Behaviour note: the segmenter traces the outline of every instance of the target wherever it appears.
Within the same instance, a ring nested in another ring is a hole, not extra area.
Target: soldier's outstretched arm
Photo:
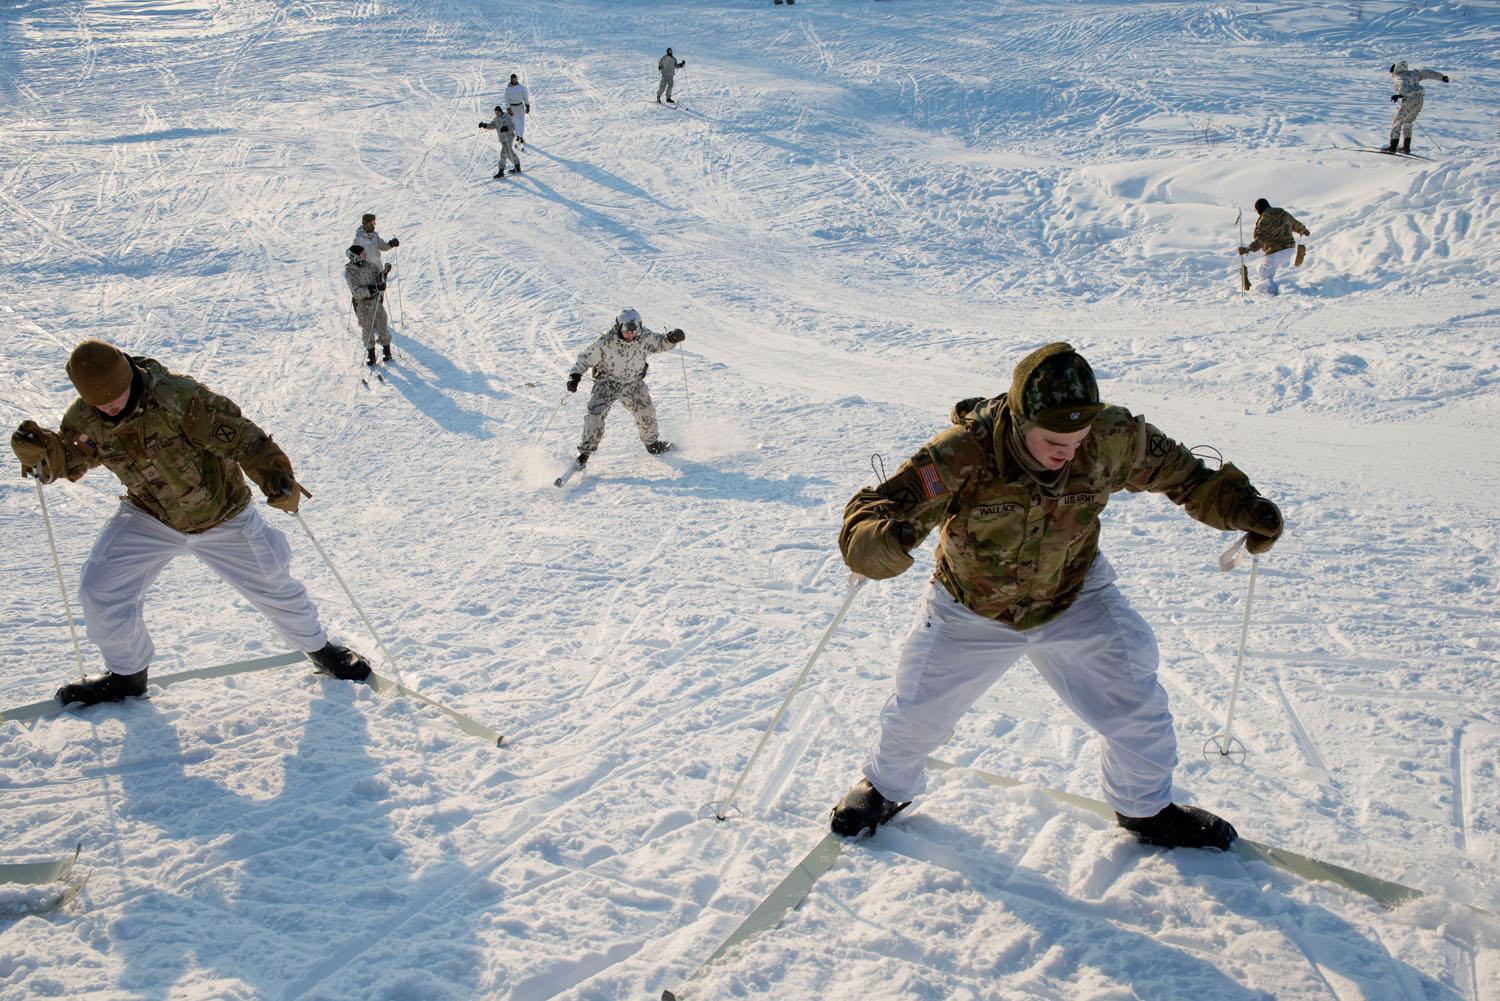
[[[1187,447],[1176,442],[1142,419],[1137,418],[1139,435],[1136,457],[1126,486],[1129,490],[1161,493],[1182,507],[1194,519],[1219,530],[1237,530],[1251,533],[1250,551],[1255,554],[1269,549],[1282,534],[1283,525],[1279,509],[1257,491],[1244,473],[1231,463],[1225,463],[1217,470],[1211,470]]]

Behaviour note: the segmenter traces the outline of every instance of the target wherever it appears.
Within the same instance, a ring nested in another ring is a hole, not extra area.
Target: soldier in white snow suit
[[[569,393],[576,392],[584,372],[592,368],[594,384],[587,408],[583,437],[579,446],[578,465],[582,467],[597,448],[604,433],[606,414],[618,399],[635,417],[640,439],[650,454],[666,452],[672,443],[660,440],[654,404],[644,381],[648,355],[669,350],[686,339],[681,328],[662,334],[644,328],[639,313],[629,307],[619,314],[614,325],[580,353],[570,372],[566,386]]]
[[[383,298],[387,286],[385,270],[369,260],[365,248],[359,244],[353,244],[346,251],[345,279],[351,294],[351,302],[367,354],[367,365],[376,365],[375,347],[377,338],[383,349],[384,360],[391,360],[391,340]]]
[[[1173,803],[1176,742],[1166,693],[1157,677],[1158,649],[1151,629],[1114,584],[1117,575],[1100,552],[1101,516],[1112,494],[1123,491],[1161,493],[1196,520],[1217,529],[1245,531],[1253,554],[1270,549],[1282,532],[1281,514],[1232,463],[1211,470],[1190,450],[1126,409],[1101,403],[1091,367],[1068,345],[1059,341],[1032,352],[1016,366],[1008,394],[956,403],[950,428],[937,434],[881,485],[860,490],[846,505],[839,545],[849,568],[871,579],[890,579],[913,567],[911,552],[933,530],[939,531],[935,571],[900,657],[892,687],[862,769],[865,776],[832,811],[832,831],[850,837],[885,823],[925,789],[927,756],[950,737],[959,718],[1024,655],[1077,717],[1100,733],[1103,792],[1120,825],[1151,845],[1227,848],[1237,834],[1231,824],[1207,811]]]
[[[512,73],[504,95],[504,106],[514,120],[513,125],[516,141],[524,145],[524,136],[526,117],[530,112],[529,93],[526,87],[519,82],[518,75]]]
[[[1398,104],[1390,131],[1388,152],[1398,151],[1398,139],[1401,143],[1400,152],[1410,152],[1413,125],[1423,106],[1425,90],[1421,85],[1422,80],[1438,80],[1449,83],[1449,77],[1437,71],[1428,69],[1410,70],[1406,61],[1398,61],[1391,66],[1390,71],[1396,91],[1390,99]]]
[[[678,61],[674,55],[672,49],[668,47],[658,63],[660,78],[656,99],[657,103],[662,103],[664,93],[666,103],[673,104],[672,90],[676,70],[685,67],[685,61]]]
[[[1258,215],[1251,244],[1239,247],[1239,254],[1244,255],[1257,251],[1265,253],[1258,273],[1267,294],[1276,295],[1280,292],[1275,279],[1278,269],[1293,262],[1297,244],[1296,236],[1310,236],[1309,229],[1284,209],[1271,206],[1267,199],[1261,197],[1253,204]]]
[[[362,216],[362,220],[354,235],[353,243],[364,247],[368,260],[388,274],[390,270],[389,266],[384,265],[381,256],[383,251],[399,247],[399,240],[394,237],[387,241],[383,240],[376,230],[376,216],[372,213],[367,213]]]
[[[522,173],[519,159],[513,148],[513,139],[515,135],[515,123],[513,117],[503,106],[497,105],[494,109],[495,115],[491,121],[478,123],[479,129],[490,129],[496,131],[500,146],[500,158],[495,179],[502,178],[505,174],[505,166],[508,159],[513,163],[512,173]]]
[[[59,688],[58,702],[92,704],[143,695],[154,649],[144,617],[145,593],[170,561],[188,552],[196,556],[268,618],[289,645],[305,653],[322,670],[338,678],[361,681],[370,674],[370,664],[356,652],[330,642],[308,593],[289,571],[290,550],[283,534],[263,521],[245,483],[247,475],[277,509],[296,514],[303,493],[285,453],[231,401],[186,376],[172,373],[150,358],[128,356],[108,343],[89,340],[77,346],[67,362],[67,373],[79,396],[66,412],[56,433],[27,419],[14,433],[10,442],[24,473],[50,483],[60,478],[76,481],[101,464],[120,479],[128,491],[96,540],[83,569],[79,592],[88,638],[100,648],[108,673]]]

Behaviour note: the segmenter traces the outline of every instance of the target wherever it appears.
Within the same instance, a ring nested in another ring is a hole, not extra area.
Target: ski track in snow
[[[692,4],[676,0],[101,2],[26,2],[0,16],[0,318],[7,330],[2,418],[55,424],[71,396],[61,363],[78,339],[102,336],[230,395],[283,445],[314,496],[302,512],[373,619],[404,682],[508,735],[504,748],[483,747],[429,709],[292,669],[175,685],[147,700],[0,728],[0,832],[7,857],[52,858],[82,839],[87,889],[63,912],[0,924],[0,1001],[62,995],[100,999],[616,999],[678,987],[824,833],[828,809],[854,780],[933,555],[929,539],[912,574],[864,587],[740,791],[733,820],[711,821],[846,591],[835,540],[847,496],[941,429],[953,399],[1000,392],[1026,349],[1065,338],[1089,356],[1107,394],[1190,444],[1212,444],[1284,508],[1288,534],[1262,562],[1234,729],[1249,751],[1243,766],[1205,761],[1198,748],[1225,725],[1246,577],[1213,569],[1221,539],[1158,498],[1116,497],[1103,539],[1128,596],[1156,630],[1179,737],[1178,797],[1226,813],[1247,836],[1434,892],[1398,911],[1234,857],[1152,852],[1032,788],[992,789],[964,770],[940,773],[899,823],[849,848],[798,909],[688,986],[689,997],[941,998],[1497,999],[1500,927],[1464,908],[1500,909],[1500,588],[1496,579],[1500,340],[1492,273],[1500,242],[1494,96],[1500,86],[1500,16],[1491,5],[1437,0],[1335,4],[839,2]],[[1095,797],[1098,741],[1022,662],[962,720],[941,755],[962,765]],[[2,704],[41,699],[77,670],[31,481],[0,480]],[[649,378],[671,454],[646,457],[621,408],[585,474],[554,490],[580,434],[584,396],[562,390],[574,355],[626,305],[689,337]],[[158,674],[281,652],[264,620],[195,563],[177,561],[148,601]],[[368,378],[342,280],[343,252],[363,211],[400,242],[389,300],[397,361]],[[1310,225],[1309,261],[1277,299],[1238,293],[1235,215],[1263,194]],[[46,492],[70,589],[120,490],[101,470]],[[1387,65],[1397,57],[1452,73],[1429,90],[1417,139],[1431,163],[1360,154],[1389,129]],[[515,70],[533,92],[523,174],[491,181],[498,144],[475,128]],[[278,519],[330,631],[373,655],[375,644],[305,537]],[[655,61],[668,43],[685,59],[675,110],[654,107]]]

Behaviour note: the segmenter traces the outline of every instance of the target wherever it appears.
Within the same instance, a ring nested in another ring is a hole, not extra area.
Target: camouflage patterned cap
[[[1070,433],[1090,426],[1104,406],[1100,403],[1096,380],[1088,363],[1065,342],[1054,342],[1029,354],[1016,367],[1007,400],[1008,405],[1019,425],[1034,425],[1053,432]]]
[[[118,398],[130,389],[134,373],[127,356],[113,345],[97,340],[90,340],[80,343],[72,353],[66,365],[66,371],[80,397],[87,403],[97,408]]]

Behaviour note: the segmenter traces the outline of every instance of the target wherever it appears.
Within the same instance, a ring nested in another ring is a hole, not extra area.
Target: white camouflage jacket
[[[665,335],[643,327],[633,340],[627,341],[620,335],[619,326],[615,325],[581,352],[569,374],[581,374],[592,367],[594,379],[610,379],[622,382],[639,380],[645,373],[648,355],[672,349],[675,345],[666,341]]]
[[[382,266],[381,252],[390,249],[390,244],[379,236],[378,232],[367,232],[362,224],[356,228],[352,243],[365,247],[367,260],[378,267]]]

